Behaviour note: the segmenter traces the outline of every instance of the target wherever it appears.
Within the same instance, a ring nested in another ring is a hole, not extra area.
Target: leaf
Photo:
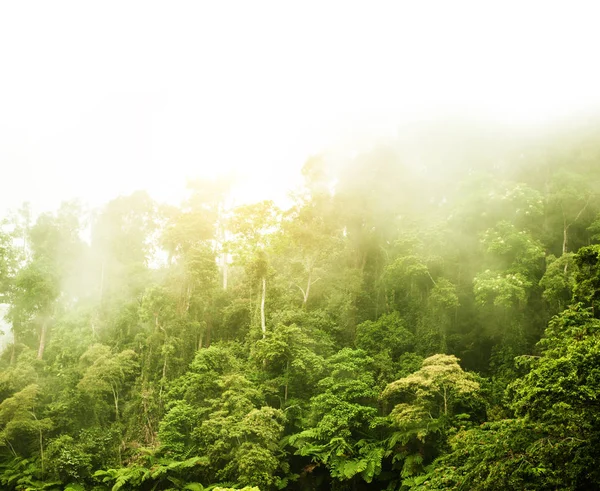
[[[68,484],[64,489],[64,491],[85,491],[85,489],[82,485],[75,483],[71,483],[73,484]]]
[[[205,491],[205,489],[203,485],[199,483],[187,483],[183,488],[183,490],[192,491]]]

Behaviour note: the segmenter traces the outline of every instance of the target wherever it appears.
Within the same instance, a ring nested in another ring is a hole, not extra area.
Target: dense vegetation
[[[334,165],[328,157],[312,157],[303,168],[304,185],[286,212],[267,202],[227,209],[227,185],[192,181],[188,198],[179,208],[158,204],[143,192],[117,198],[91,214],[73,202],[33,220],[26,206],[5,218],[0,237],[0,286],[14,340],[0,358],[0,485],[1,489],[200,490],[213,486],[303,490],[386,489],[536,490],[600,489],[600,244],[600,146],[595,125],[547,131],[542,135],[507,135],[455,126],[418,132]]]

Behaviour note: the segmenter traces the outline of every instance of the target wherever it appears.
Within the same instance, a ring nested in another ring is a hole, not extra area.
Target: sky
[[[600,9],[593,2],[477,1],[299,1],[133,1],[71,2],[59,1],[0,2],[0,212],[29,200],[36,212],[55,209],[62,200],[78,198],[94,207],[136,189],[146,189],[157,199],[178,203],[183,199],[186,178],[236,174],[235,198],[239,203],[267,199],[284,200],[287,191],[298,183],[300,168],[309,156],[330,149],[349,155],[378,139],[394,137],[403,121],[424,121],[448,114],[499,121],[513,125],[533,125],[597,107],[600,100],[600,67],[597,62],[600,33],[596,25]]]

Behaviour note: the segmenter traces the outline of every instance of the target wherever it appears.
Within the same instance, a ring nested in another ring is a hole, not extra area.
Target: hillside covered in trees
[[[283,211],[268,201],[228,209],[226,183],[190,181],[188,197],[177,207],[155,202],[143,191],[114,199],[98,210],[87,211],[78,203],[66,202],[54,212],[32,217],[27,206],[2,218],[0,237],[0,289],[12,338],[0,356],[0,488],[4,490],[192,490],[255,487],[261,490],[587,490],[600,488],[600,164],[599,126],[593,123],[534,132],[508,132],[457,124],[400,132],[398,138],[347,159],[316,156],[306,162],[292,208]]]

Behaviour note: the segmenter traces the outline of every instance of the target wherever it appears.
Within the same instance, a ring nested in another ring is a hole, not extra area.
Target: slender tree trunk
[[[303,299],[303,308],[306,308],[307,303],[309,296],[311,283],[312,277],[312,270],[309,271],[309,272],[306,290],[305,291]]]
[[[188,283],[185,300],[185,312],[189,312],[190,307],[191,303],[192,293],[192,284]]]
[[[563,235],[563,243],[562,252],[563,256],[567,253],[568,239],[568,231],[569,225],[567,225],[566,220],[565,218],[564,220]],[[566,277],[568,270],[568,261],[565,261],[564,270],[564,274]]]
[[[568,239],[568,229],[569,227],[566,222],[566,219],[564,219],[563,224],[563,240],[562,253],[563,255],[567,253]]]
[[[3,441],[5,441],[9,447],[11,451],[11,452],[15,458],[18,458],[18,455],[14,449],[14,448],[8,439],[7,439]]]
[[[261,305],[261,309],[260,313],[261,317],[261,326],[263,337],[264,339],[266,335],[265,307],[266,291],[266,278],[267,277],[263,276],[262,281],[262,286]]]
[[[113,395],[114,400],[115,412],[116,421],[119,421],[119,413],[118,398],[118,394],[114,386],[113,387],[111,383],[111,388]]]
[[[44,319],[41,330],[39,346],[37,355],[37,359],[40,360],[43,358],[43,355],[45,348],[47,332],[47,323],[48,323],[47,319]]]
[[[44,461],[43,440],[43,434],[41,426],[39,425],[39,421],[34,412],[30,410],[30,413],[38,424],[39,442],[40,449],[41,471],[41,475],[42,481],[44,478]]]

